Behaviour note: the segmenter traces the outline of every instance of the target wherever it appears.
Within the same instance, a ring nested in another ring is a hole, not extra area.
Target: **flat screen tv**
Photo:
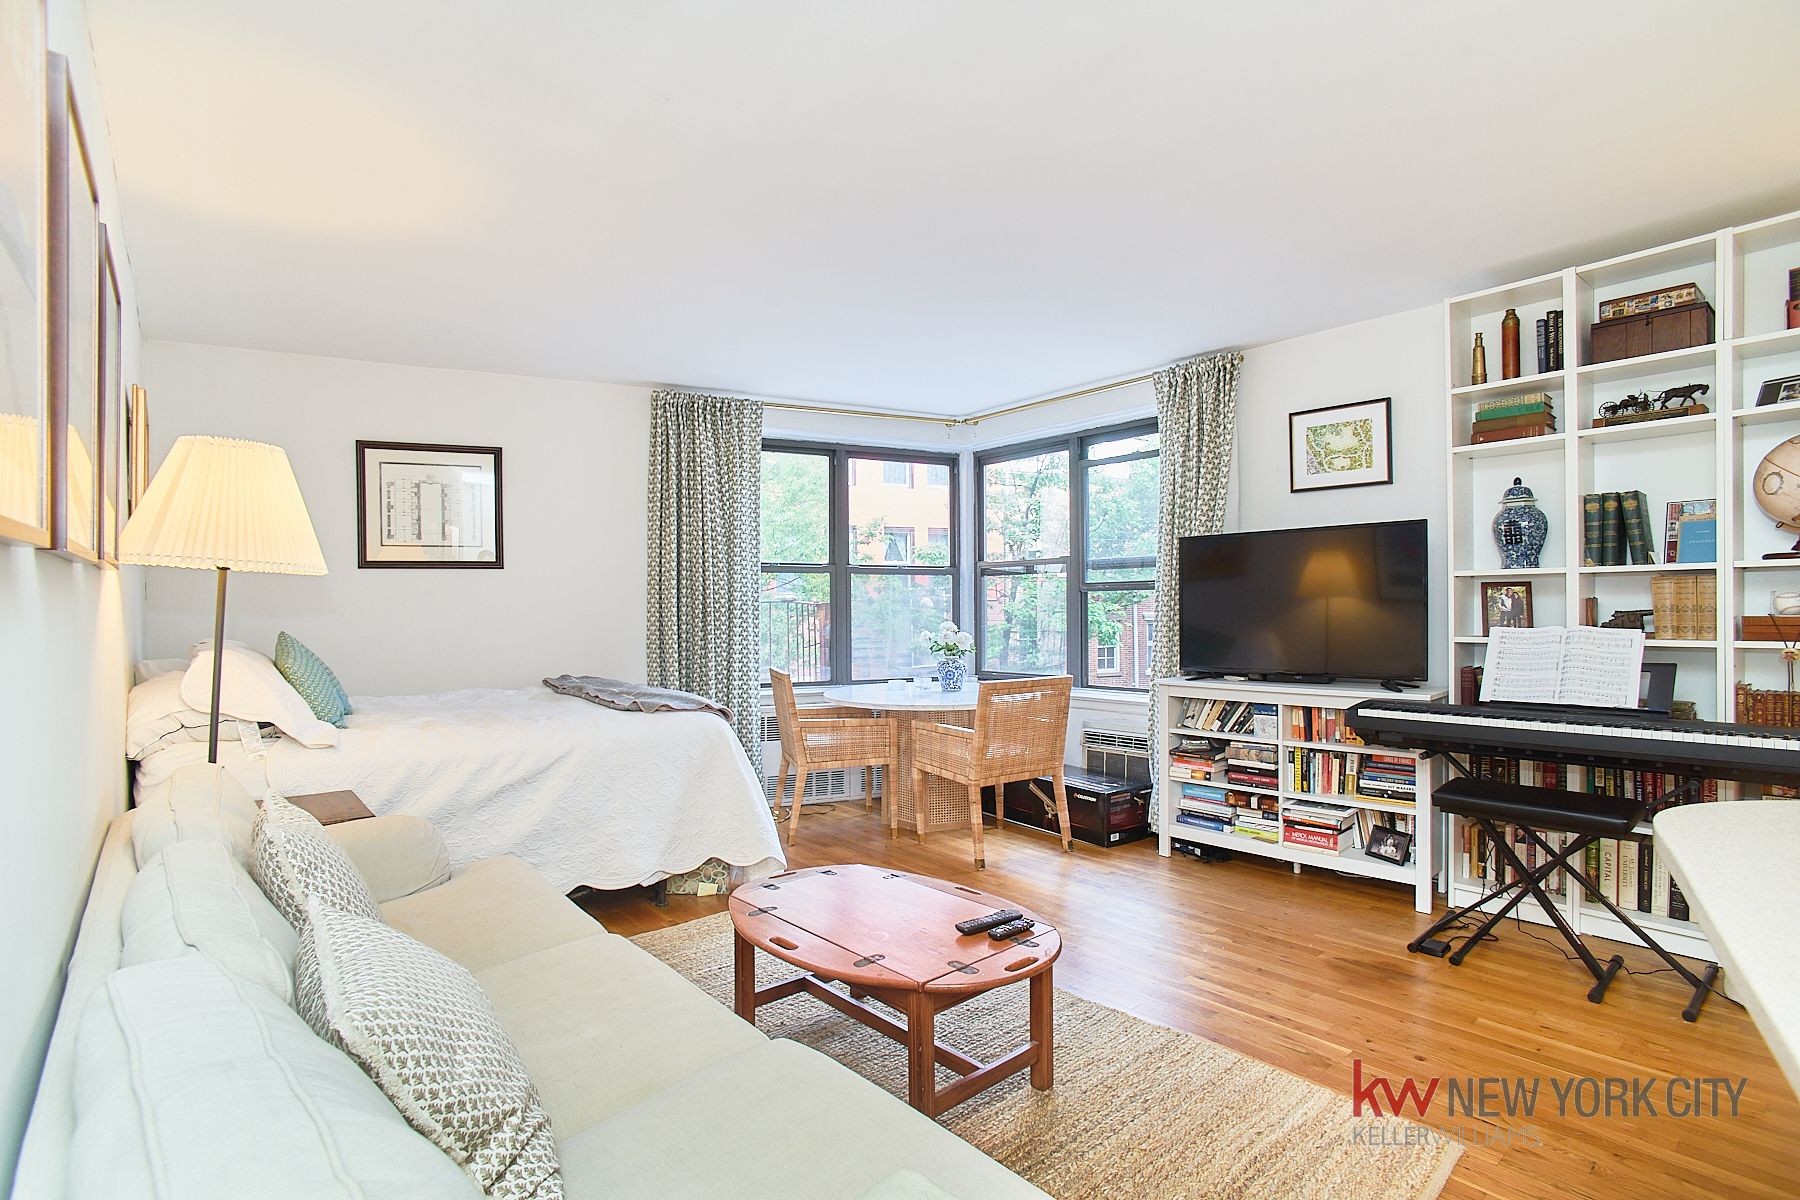
[[[1426,679],[1428,668],[1428,567],[1426,520],[1409,521],[1184,537],[1180,543],[1180,665],[1184,676],[1225,675],[1311,682],[1338,679],[1413,681]]]

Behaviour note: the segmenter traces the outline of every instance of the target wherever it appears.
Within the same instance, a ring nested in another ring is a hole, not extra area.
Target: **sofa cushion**
[[[540,874],[518,858],[503,856],[475,862],[457,872],[447,883],[382,905],[382,915],[390,924],[476,972],[566,942],[590,936],[601,929],[598,923],[556,890]]]
[[[164,794],[138,807],[132,826],[133,847],[138,867],[143,870],[170,842],[197,840],[223,843],[241,865],[249,863],[253,826],[259,812],[255,800],[227,773],[215,764],[194,764],[177,770]]]
[[[237,980],[198,954],[117,970],[99,987],[80,1019],[75,1045],[73,1088],[78,1115],[68,1155],[68,1196],[76,1200],[205,1200],[255,1196],[260,1200],[420,1200],[480,1194],[467,1178],[438,1148],[409,1128],[384,1095],[347,1057],[315,1036],[295,1013],[264,990]]]
[[[913,1168],[956,1196],[994,1200],[1044,1198],[1044,1193],[909,1106],[829,1058],[793,1041],[775,1040],[712,1064],[591,1128],[564,1139],[559,1148],[567,1191],[571,1197],[605,1196],[633,1200],[712,1200],[720,1196],[802,1196],[819,1200],[852,1200],[904,1168]],[[696,1153],[694,1138],[670,1135],[672,1130],[706,1130],[704,1153]]]
[[[477,977],[529,1069],[561,1138],[570,1136],[722,1058],[766,1042],[766,1037],[652,956],[618,935],[598,931],[585,938],[555,946],[482,971]]]
[[[450,876],[449,853],[439,829],[430,821],[415,815],[397,813],[324,825],[324,832],[346,852],[377,904],[443,884]]]
[[[332,908],[381,922],[380,912],[366,884],[343,849],[324,832],[324,827],[313,817],[272,792],[265,797],[253,829],[250,873],[279,911],[298,930],[305,924],[307,896],[316,897]]]
[[[297,934],[222,844],[192,840],[168,845],[130,884],[122,912],[122,964],[129,966],[197,952],[240,980],[259,985],[290,1005],[293,999],[293,965],[298,943]]]
[[[337,910],[311,895],[297,963],[296,989],[299,1012],[321,1036],[346,1050],[379,1085],[409,1122],[448,1154],[490,1195],[547,1200],[562,1198],[554,1135],[531,1078],[473,976],[450,959],[378,921]]]

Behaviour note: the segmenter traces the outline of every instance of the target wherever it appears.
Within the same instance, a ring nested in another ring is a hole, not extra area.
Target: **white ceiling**
[[[1157,3],[1081,0],[765,0],[761,3],[573,0],[87,0],[147,337],[556,377],[643,381],[946,413],[968,413],[1225,346],[1252,344],[1433,302],[1444,295],[1800,205],[1800,141],[1793,122],[1800,5],[1792,0],[1602,0]]]

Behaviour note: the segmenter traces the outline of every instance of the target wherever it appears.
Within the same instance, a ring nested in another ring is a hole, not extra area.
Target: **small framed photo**
[[[1756,406],[1760,407],[1800,400],[1800,375],[1770,379],[1762,383],[1758,392]]]
[[[1388,484],[1392,482],[1391,397],[1290,413],[1290,492],[1298,492]]]
[[[357,441],[358,568],[503,568],[502,450],[497,447]]]
[[[1383,826],[1377,826],[1370,832],[1366,853],[1370,856],[1398,865],[1404,865],[1412,845],[1413,835]]]
[[[1496,628],[1533,628],[1532,587],[1531,582],[1482,582],[1481,589],[1482,631],[1484,637]]]

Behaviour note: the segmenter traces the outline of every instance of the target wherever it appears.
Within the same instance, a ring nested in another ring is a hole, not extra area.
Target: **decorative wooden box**
[[[1589,330],[1589,363],[1599,363],[1707,345],[1714,341],[1714,314],[1711,304],[1702,302],[1594,323]]]

